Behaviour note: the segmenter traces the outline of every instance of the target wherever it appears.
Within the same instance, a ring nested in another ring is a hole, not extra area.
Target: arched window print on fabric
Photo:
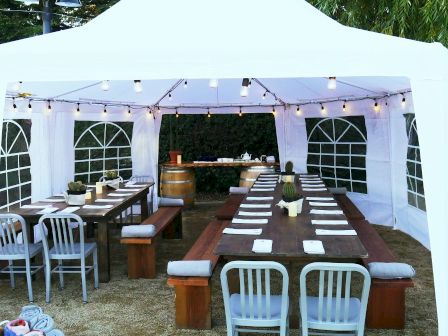
[[[408,138],[407,157],[407,169],[406,173],[407,175],[408,197],[408,204],[424,211],[426,211],[423,180],[421,163],[419,142],[415,114],[405,114],[404,116],[406,120],[406,130]]]
[[[94,182],[99,180],[106,170],[117,170],[118,174],[125,179],[131,178],[132,172],[131,142],[133,126],[133,122],[104,122],[82,121],[75,121],[74,141],[75,145],[75,180],[79,180],[85,182]]]
[[[29,147],[31,134],[31,120],[23,120],[7,120],[3,121],[3,125],[2,138],[0,152],[0,209],[8,209],[12,206],[16,205],[20,206],[31,202],[31,180]]]
[[[367,193],[366,169],[367,134],[364,116],[348,116],[350,117],[326,118],[305,118],[308,140],[308,151],[307,164],[308,172],[320,174],[329,187],[346,187],[348,191],[363,193]]]

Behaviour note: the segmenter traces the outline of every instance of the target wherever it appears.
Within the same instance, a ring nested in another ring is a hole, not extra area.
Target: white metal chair
[[[86,276],[93,268],[94,274],[94,287],[99,288],[98,273],[98,264],[97,247],[96,243],[85,243],[84,238],[84,229],[83,220],[77,214],[50,214],[40,217],[39,222],[41,232],[43,232],[46,219],[50,222],[53,239],[53,246],[50,250],[48,244],[46,237],[42,240],[44,249],[45,263],[46,287],[46,302],[49,303],[51,299],[51,273],[59,273],[60,288],[64,288],[64,273],[80,273],[82,282],[82,292],[83,302],[87,303]],[[80,266],[67,266],[62,263],[66,260],[80,260]],[[86,266],[86,259],[89,255],[93,255],[93,266]],[[73,231],[74,226],[79,229],[79,242],[76,242],[76,236]],[[58,260],[58,265],[51,270],[51,260]]]
[[[25,274],[26,276],[28,291],[28,297],[30,302],[33,302],[32,280],[31,276],[43,268],[43,265],[32,266],[30,259],[42,252],[42,243],[33,244],[29,244],[28,237],[28,229],[27,224],[23,217],[13,214],[0,214],[0,260],[7,260],[9,265],[0,270],[0,273],[5,273],[10,275],[11,288],[15,288],[15,274]],[[22,243],[18,243],[18,233],[16,229],[16,224],[20,222],[22,234]],[[25,260],[25,266],[15,266],[13,262],[19,260]]]
[[[129,181],[131,182],[140,183],[150,183],[154,182],[154,180],[152,176],[132,176]],[[154,189],[154,185],[150,187],[149,194],[148,204],[149,214],[153,214],[153,203]],[[135,204],[135,208],[133,205],[131,208],[131,218],[133,218],[134,214],[136,215],[140,215],[140,202],[139,202]]]
[[[99,182],[103,182],[107,181],[106,178],[106,176],[102,175],[104,176],[100,177]],[[118,176],[117,179],[119,179],[119,182],[122,183],[124,182],[123,178],[120,176]]]
[[[331,263],[318,262],[309,264],[302,269],[300,276],[300,312],[302,324],[302,336],[307,336],[310,334],[321,334],[323,333],[309,332],[309,329],[323,331],[337,332],[350,331],[350,335],[355,335],[359,336],[364,335],[365,321],[366,312],[371,280],[368,271],[360,265],[348,263]],[[307,277],[312,272],[319,272],[319,288],[317,297],[307,295]],[[351,293],[352,273],[359,273],[363,278],[363,285],[360,297],[351,297]]]
[[[223,268],[220,276],[225,308],[227,332],[227,336],[237,336],[239,332],[278,333],[282,336],[287,335],[288,331],[288,310],[289,306],[288,291],[289,278],[286,268],[282,265],[276,262],[266,261],[234,261],[226,264]],[[229,290],[227,272],[236,268],[239,273],[240,293],[230,295]],[[271,295],[271,271],[276,271],[280,273],[282,280],[281,295]],[[260,328],[271,328],[279,326],[279,330],[263,330]],[[261,329],[250,329],[246,327],[259,328]]]

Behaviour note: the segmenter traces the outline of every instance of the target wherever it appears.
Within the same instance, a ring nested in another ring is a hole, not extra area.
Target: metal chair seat
[[[81,256],[81,244],[76,243],[72,246],[68,246],[62,248],[54,246],[49,250],[49,258],[52,259],[62,260],[79,259]],[[97,247],[97,243],[84,243],[84,257],[88,257]]]
[[[282,295],[270,295],[270,319],[280,319],[281,315]],[[230,308],[232,317],[237,319],[242,317],[243,310],[241,304],[241,298],[240,294],[232,294],[230,298]],[[266,295],[261,295],[261,311],[260,318],[267,319],[266,299]],[[249,307],[250,305],[249,297],[245,294],[245,307]],[[259,319],[258,310],[254,310],[254,318]],[[287,304],[289,307],[289,302]],[[257,301],[257,298],[254,299]]]
[[[357,298],[350,298],[348,305],[348,317],[345,323],[352,324],[357,324],[359,320],[361,307],[361,301]],[[307,305],[308,323],[319,323],[319,319],[318,315],[319,309],[319,297],[314,297],[308,296],[306,299]],[[330,304],[330,322],[335,322],[336,320],[335,311],[336,313],[336,298],[332,298]],[[323,298],[322,303],[322,314],[325,318],[327,315],[327,298]],[[345,299],[341,297],[340,301],[341,307],[345,307]]]
[[[23,260],[26,254],[26,249],[24,244],[8,244],[0,247],[0,260]],[[29,257],[31,258],[42,252],[43,247],[41,242],[37,244],[28,244],[28,249]]]

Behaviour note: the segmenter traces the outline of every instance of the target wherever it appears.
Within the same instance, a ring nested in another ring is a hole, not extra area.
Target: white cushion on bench
[[[411,278],[415,277],[416,273],[413,267],[408,264],[391,262],[390,263],[382,262],[372,262],[368,264],[369,272],[372,278],[387,279],[392,279]]]
[[[249,192],[249,188],[247,187],[230,187],[229,189],[229,193],[232,194],[247,194]]]
[[[184,260],[180,261],[172,261],[168,262],[167,271],[168,275],[177,276],[200,276],[207,277],[211,276],[212,272],[212,264],[210,260]]]
[[[169,198],[165,198],[161,197],[163,198],[159,198],[159,207],[179,206],[184,206],[184,201],[183,199]]]
[[[137,237],[144,238],[153,237],[155,234],[155,230],[156,232],[155,226],[151,224],[147,224],[149,225],[135,225],[123,226],[121,234],[122,238],[139,238]]]

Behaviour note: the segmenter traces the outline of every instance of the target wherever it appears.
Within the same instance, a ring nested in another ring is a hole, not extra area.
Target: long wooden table
[[[290,302],[290,319],[292,327],[298,327],[297,303],[298,299],[298,264],[316,261],[358,262],[369,255],[358,236],[316,236],[315,229],[339,229],[343,230],[354,229],[349,225],[311,225],[311,219],[328,220],[332,219],[341,220],[346,219],[345,215],[318,215],[310,214],[310,206],[305,197],[334,197],[329,191],[303,191],[297,175],[295,181],[298,192],[304,196],[302,212],[296,217],[290,217],[280,208],[276,205],[282,198],[282,192],[283,184],[277,183],[274,191],[250,191],[241,203],[271,203],[271,208],[239,208],[235,216],[241,211],[251,212],[261,212],[272,211],[272,217],[253,217],[239,216],[237,217],[250,219],[259,218],[268,218],[268,224],[234,224],[230,221],[229,228],[262,228],[262,235],[237,235],[223,234],[214,252],[229,261],[234,260],[273,260],[285,264],[289,270],[291,294],[293,298]],[[321,240],[325,250],[325,255],[316,255],[304,253],[302,240]],[[253,243],[255,239],[269,239],[273,240],[272,253],[266,254],[252,252]],[[246,200],[250,196],[273,196],[273,200],[253,201]],[[238,280],[235,276],[229,280],[231,291],[238,291]],[[340,209],[335,207],[312,207],[316,209],[328,210]]]
[[[149,188],[155,184],[153,183],[137,184],[131,186],[139,191],[127,191],[133,195],[128,196],[114,197],[117,198],[123,198],[123,201],[117,202],[94,202],[98,199],[103,198],[115,198],[107,195],[115,190],[103,186],[103,193],[97,195],[94,187],[91,192],[93,197],[89,200],[86,200],[86,204],[95,205],[112,205],[112,207],[107,209],[86,209],[82,207],[73,213],[78,215],[89,225],[93,225],[93,223],[98,223],[97,237],[99,272],[99,278],[101,282],[108,282],[110,279],[110,252],[109,235],[110,221],[132,205],[139,201],[141,205],[141,216],[143,219],[148,217],[148,209],[147,196],[149,192]],[[33,231],[31,227],[36,224],[42,215],[36,213],[42,209],[36,209],[22,208],[18,206],[11,208],[9,212],[22,216],[27,221],[30,239],[33,239]],[[52,206],[62,210],[70,206],[63,202],[47,202],[44,200],[33,203],[33,205],[45,205],[52,204]],[[120,184],[120,188],[125,189],[133,189],[131,188],[125,188],[124,184]],[[63,198],[60,196],[54,196],[49,199]]]

